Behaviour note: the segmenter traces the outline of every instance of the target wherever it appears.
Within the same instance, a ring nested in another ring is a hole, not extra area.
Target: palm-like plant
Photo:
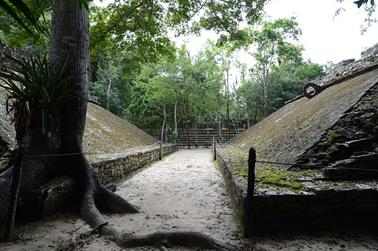
[[[41,13],[33,13],[26,0],[0,0],[0,8],[2,9],[16,21],[20,25],[28,32],[33,35],[38,35],[32,30],[34,29],[39,32],[45,32],[39,22],[38,19]],[[44,6],[50,9],[54,0],[39,0],[39,5]],[[80,6],[84,7],[88,9],[88,4],[90,0],[76,0],[80,5]]]
[[[74,88],[69,83],[69,77],[63,77],[64,65],[58,74],[54,75],[50,72],[51,66],[46,55],[42,56],[33,56],[18,59],[12,56],[7,56],[11,63],[5,67],[0,68],[0,87],[4,88],[7,92],[6,107],[7,113],[13,113],[13,121],[17,131],[21,130],[26,127],[25,123],[29,109],[40,116],[41,120],[41,132],[45,135],[49,120],[59,104],[74,96]]]

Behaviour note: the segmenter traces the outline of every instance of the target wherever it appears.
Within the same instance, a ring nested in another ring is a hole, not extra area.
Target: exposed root
[[[102,184],[96,196],[96,201],[98,201],[101,203],[97,203],[101,209],[107,212],[112,213],[139,213],[139,210],[120,196],[109,190],[105,187]]]
[[[81,200],[80,209],[80,217],[93,229],[92,233],[98,233],[105,238],[113,241],[121,247],[125,248],[129,247],[146,246],[164,247],[175,246],[195,247],[223,251],[235,250],[237,249],[219,242],[204,234],[196,232],[167,232],[165,233],[159,232],[147,235],[143,235],[139,236],[122,234],[112,227],[108,225],[97,206],[102,210],[112,213],[138,213],[138,209],[134,206],[118,195],[109,190],[98,181],[97,176],[93,168],[87,162],[84,157],[79,157],[70,162],[72,167],[74,162],[75,168],[71,169],[71,174],[80,187]],[[9,189],[9,176],[12,170],[10,169],[1,174],[0,191],[0,207],[5,209],[4,205],[7,204],[7,197],[5,195]],[[32,187],[43,183],[42,180],[35,179],[35,174],[42,174],[45,169],[41,162],[41,167],[30,174],[37,182],[23,187],[24,191]],[[5,218],[0,211],[0,220]],[[76,242],[71,240],[70,245]]]
[[[97,181],[96,175],[91,172],[92,167],[88,166],[88,176],[87,185],[82,200],[80,211],[81,216],[94,230],[107,239],[113,240],[118,245],[121,247],[154,246],[166,246],[170,245],[175,246],[196,247],[222,251],[236,250],[228,245],[223,244],[204,234],[196,232],[171,232],[163,233],[159,232],[147,235],[138,236],[121,234],[115,229],[108,225],[104,218],[95,205],[101,205],[101,208],[114,213],[138,213],[138,210],[124,199],[118,195],[110,191]]]
[[[95,205],[92,194],[88,193],[84,196],[84,200],[81,209],[81,217],[95,230],[92,232],[97,232],[104,237],[113,241],[118,245],[125,248],[131,247],[144,246],[175,246],[196,247],[223,251],[236,250],[230,246],[221,243],[204,234],[196,232],[171,232],[163,233],[159,232],[147,235],[138,236],[122,234],[112,227],[107,225],[107,223]],[[117,196],[117,200],[125,200],[122,198]],[[126,202],[128,206],[131,204]]]
[[[127,235],[123,235],[122,238],[121,243],[116,243],[123,247],[151,246],[175,246],[194,247],[217,250],[222,251],[226,251],[235,250],[235,248],[215,240],[209,236],[201,233],[195,232],[157,232],[152,234],[139,236]]]

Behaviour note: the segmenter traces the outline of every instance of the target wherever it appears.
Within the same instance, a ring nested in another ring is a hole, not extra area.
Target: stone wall
[[[112,159],[93,162],[92,165],[95,169],[101,182],[107,184],[116,183],[123,180],[127,176],[131,173],[141,168],[150,163],[159,159],[160,145],[154,145],[156,146],[143,148],[138,150],[127,153],[124,156]],[[162,147],[162,156],[173,152],[178,149],[177,145],[171,144],[164,144]]]
[[[68,177],[59,177],[48,182],[48,183],[33,191],[20,201],[18,211],[22,218],[20,221],[24,221],[37,220],[41,218],[58,212],[67,207],[67,205],[73,205],[72,201],[75,197],[73,193],[74,191],[74,181]],[[114,184],[119,183],[125,179],[129,175],[133,172],[144,167],[148,164],[159,159],[160,145],[154,145],[152,146],[147,146],[138,150],[134,150],[119,157],[107,160],[99,161],[90,164],[95,168],[100,180],[106,185],[114,187]],[[162,148],[162,156],[163,156],[178,150],[177,145],[171,144],[164,144]]]
[[[330,167],[324,170],[328,177],[334,179],[377,178],[378,176],[378,90],[378,82],[373,87],[368,90],[363,97],[340,118],[337,123],[324,133],[318,143],[306,151],[306,153],[300,156],[297,162],[302,163],[318,164]],[[356,169],[372,169],[377,170],[363,172]]]
[[[344,78],[353,77],[358,74],[360,74],[366,71],[369,71],[373,69],[378,67],[378,43],[376,45],[362,52],[362,58],[359,60],[350,59],[344,60],[336,64],[331,71],[327,73],[327,75],[321,77],[315,80],[314,79],[314,83],[322,86],[341,82],[346,80]]]
[[[335,229],[340,230],[354,230],[358,229],[369,230],[376,230],[376,223],[378,220],[378,200],[378,192],[373,183],[368,183],[364,182],[352,184],[348,187],[341,184],[332,183],[334,184],[325,183],[319,186],[314,186],[310,189],[305,189],[298,191],[259,189],[255,190],[252,202],[252,210],[247,212],[245,209],[245,204],[247,192],[247,183],[245,179],[238,174],[232,166],[232,162],[226,159],[221,149],[217,148],[217,159],[220,166],[220,170],[225,180],[227,189],[231,196],[234,207],[245,229],[248,228],[250,233],[254,235],[258,235],[275,232],[287,232],[304,231],[325,230]],[[244,220],[247,213],[253,222],[251,225],[245,225]]]
[[[219,168],[225,181],[227,190],[230,195],[235,209],[242,223],[244,221],[245,205],[245,200],[247,193],[247,184],[245,178],[238,175],[234,168],[230,168],[231,166],[231,162],[225,156],[222,149],[217,145],[216,153],[217,155],[217,160],[219,164]]]

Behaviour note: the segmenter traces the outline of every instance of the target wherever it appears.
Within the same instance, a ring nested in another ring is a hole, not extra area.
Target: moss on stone
[[[286,187],[294,190],[298,190],[302,188],[302,184],[296,181],[297,177],[297,176],[294,172],[281,169],[266,167],[264,168],[260,168],[256,170],[256,181],[261,183],[263,184],[272,185],[280,187]]]
[[[144,132],[127,121],[120,118],[100,107],[93,104],[88,104],[88,108],[86,124],[84,135],[83,144],[85,152],[114,153],[137,147],[141,147],[154,144],[158,142],[156,139]],[[99,158],[94,155],[87,155],[88,158],[91,162]]]
[[[330,131],[326,140],[323,145],[323,149],[326,149],[330,147],[336,140],[341,138],[342,136],[343,135],[335,131],[331,131],[331,133]]]

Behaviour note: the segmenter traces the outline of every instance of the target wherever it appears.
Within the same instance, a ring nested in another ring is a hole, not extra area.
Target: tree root
[[[215,240],[209,236],[201,233],[195,232],[157,232],[152,234],[146,235],[137,236],[129,235],[123,235],[122,238],[121,243],[116,243],[119,245],[125,247],[150,246],[176,246],[195,247],[207,249],[212,249],[220,251],[226,251],[235,250],[235,248],[225,244],[219,242]]]
[[[69,162],[71,168],[69,174],[77,182],[80,195],[80,217],[93,229],[91,233],[97,233],[105,238],[113,241],[119,246],[123,248],[142,246],[150,246],[163,247],[176,246],[195,247],[223,251],[237,250],[237,249],[222,243],[204,234],[196,232],[157,232],[152,234],[139,236],[123,234],[107,224],[99,209],[103,210],[110,213],[139,213],[138,209],[120,196],[111,191],[99,182],[95,170],[87,162],[84,156],[72,158]],[[5,218],[6,207],[8,197],[6,196],[9,190],[10,176],[13,169],[10,169],[0,174],[0,209],[5,209],[0,212],[0,221]],[[28,175],[33,177],[33,183],[26,183],[24,178],[23,189],[24,192],[45,182],[46,178],[40,179],[45,170],[42,161],[38,169],[33,164],[34,170]],[[80,244],[73,241],[65,243],[71,245]],[[36,174],[41,174],[38,179],[35,178]],[[67,175],[67,173],[60,173],[60,175]],[[32,162],[28,160],[29,165]]]
[[[82,200],[80,210],[80,214],[83,220],[89,224],[94,229],[93,232],[97,232],[102,236],[113,241],[119,246],[124,248],[142,246],[166,246],[171,245],[175,246],[196,247],[224,251],[235,250],[233,247],[223,244],[204,234],[196,232],[157,232],[152,234],[136,236],[134,235],[121,234],[115,229],[108,225],[104,218],[98,209],[96,204],[106,211],[114,213],[137,213],[139,212],[134,206],[118,195],[112,192],[100,183],[99,183],[92,167],[87,164],[88,172],[88,181]]]

